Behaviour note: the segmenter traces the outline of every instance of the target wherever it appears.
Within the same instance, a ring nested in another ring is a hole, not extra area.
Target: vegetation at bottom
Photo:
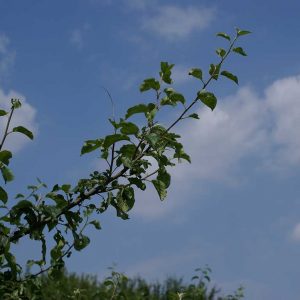
[[[169,277],[162,282],[157,281],[152,283],[139,276],[133,278],[129,278],[122,274],[111,269],[111,275],[100,282],[95,275],[87,275],[85,274],[79,275],[65,271],[61,274],[59,278],[54,279],[46,275],[40,276],[38,286],[33,285],[26,287],[27,295],[25,299],[43,299],[47,300],[74,299],[83,300],[87,299],[96,300],[168,300],[239,300],[244,298],[243,287],[240,287],[230,295],[224,295],[219,287],[211,283],[210,268],[199,268],[195,270],[195,275],[191,278],[190,282],[185,282],[183,278]]]

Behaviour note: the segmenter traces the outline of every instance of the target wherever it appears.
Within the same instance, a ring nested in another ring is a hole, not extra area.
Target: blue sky
[[[35,182],[37,176],[48,184],[75,182],[101,166],[95,155],[79,157],[83,140],[101,137],[111,132],[107,120],[111,115],[111,105],[102,87],[107,88],[114,98],[117,116],[122,116],[129,106],[151,100],[151,94],[139,94],[138,87],[144,78],[155,76],[158,71],[160,61],[166,60],[175,64],[174,79],[176,88],[191,99],[195,93],[196,83],[186,75],[190,67],[206,68],[215,58],[214,49],[226,44],[214,35],[221,30],[233,34],[235,26],[250,30],[254,33],[240,41],[248,54],[246,59],[236,56],[227,61],[228,69],[239,76],[240,86],[235,86],[224,79],[211,86],[220,100],[214,112],[198,106],[200,120],[187,122],[177,127],[192,158],[192,165],[181,165],[172,170],[173,182],[168,197],[162,204],[153,190],[138,194],[136,206],[127,222],[117,219],[113,210],[100,218],[103,229],[99,233],[91,230],[92,244],[81,253],[75,254],[68,262],[68,270],[103,275],[107,274],[106,268],[116,262],[119,270],[131,275],[138,274],[153,279],[175,274],[189,280],[194,268],[208,264],[213,270],[213,277],[221,287],[231,290],[242,284],[246,287],[246,299],[267,300],[298,299],[300,291],[298,280],[300,273],[300,203],[299,199],[300,151],[300,41],[299,1],[218,1],[96,0],[52,1],[39,0],[11,1],[0,0],[0,103],[3,108],[11,97],[19,96],[24,104],[15,121],[32,129],[37,137],[32,143],[21,137],[9,141],[9,145],[16,153],[12,166],[17,178],[10,188],[12,192],[25,190],[26,186]],[[19,255],[36,250],[30,245],[20,244]],[[166,113],[161,121],[166,124],[176,116],[176,112]]]

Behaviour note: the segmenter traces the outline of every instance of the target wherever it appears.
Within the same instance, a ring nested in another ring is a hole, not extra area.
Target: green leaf
[[[9,163],[9,161],[12,157],[12,153],[10,151],[6,150],[2,150],[1,152],[0,150],[0,161],[5,164],[8,165]]]
[[[123,140],[128,140],[126,141],[130,140],[128,136],[123,134],[112,134],[114,135],[109,135],[105,137],[103,144],[104,149],[105,148],[108,148],[115,143]]]
[[[174,103],[176,104],[177,102],[181,102],[183,104],[185,103],[185,99],[183,95],[175,91],[175,90],[171,88],[167,88],[165,89],[164,90],[164,91],[169,99]]]
[[[87,247],[90,242],[90,241],[89,237],[86,236],[81,234],[81,235],[74,239],[74,248],[78,251],[80,251],[86,247]]]
[[[194,114],[190,114],[188,117],[196,119],[200,119],[198,114],[196,113],[192,113]]]
[[[220,32],[215,35],[226,39],[229,41],[231,40],[230,36],[223,32]]]
[[[239,54],[243,56],[247,56],[246,52],[244,51],[242,47],[235,47],[237,48],[233,48],[232,51]]]
[[[219,74],[221,65],[219,64],[216,65],[212,64],[210,66],[209,73],[215,81],[216,79],[217,81]]]
[[[85,141],[85,142],[82,148],[81,149],[81,155],[83,155],[87,153],[89,153],[101,147],[103,143],[103,141],[102,139],[99,139],[95,140],[89,140]]]
[[[226,54],[226,50],[222,48],[218,48],[216,51],[217,55],[223,58]]]
[[[198,79],[202,80],[202,70],[198,68],[194,68],[190,69],[190,70],[188,74]]]
[[[0,200],[5,204],[7,203],[8,197],[8,196],[5,190],[0,186]]]
[[[16,109],[20,108],[22,104],[21,103],[19,99],[11,99],[11,103],[13,108]]]
[[[154,78],[149,78],[144,80],[140,87],[140,92],[149,91],[147,90],[153,89],[157,91],[160,89],[160,83]]]
[[[133,115],[135,114],[142,113],[146,114],[148,111],[148,106],[144,104],[139,104],[137,105],[132,107],[128,109],[125,117],[127,119]]]
[[[238,77],[227,71],[222,71],[221,74],[222,75],[233,81],[237,84],[238,84]]]
[[[161,69],[160,73],[159,73],[162,80],[163,81],[168,84],[170,84],[172,83],[171,74],[172,73],[171,71],[174,66],[174,64],[170,64],[167,62],[161,62]]]
[[[14,176],[10,169],[3,165],[1,169],[1,171],[3,178],[5,182],[6,183],[12,181],[14,178]]]
[[[143,190],[147,189],[146,188],[145,182],[144,184],[143,181],[137,178],[128,178],[128,182],[129,180],[130,184],[132,184],[136,185],[139,189]]]
[[[139,130],[138,126],[131,122],[122,122],[121,125],[121,130],[120,130],[122,134],[129,135],[133,134],[134,135],[138,134]]]
[[[0,117],[8,114],[9,113],[4,110],[1,110],[0,108]]]
[[[206,90],[201,90],[197,95],[200,100],[207,106],[213,110],[215,109],[217,103],[217,99],[213,93],[205,91]]]
[[[149,134],[144,138],[149,142],[149,143],[152,147],[156,147],[155,146],[160,140],[160,135],[158,135],[155,133],[151,133]]]
[[[14,132],[18,132],[23,134],[25,135],[32,140],[34,137],[32,132],[26,128],[22,126],[16,126],[18,127],[14,127],[12,131]]]
[[[237,35],[240,36],[246,35],[251,33],[251,31],[245,30],[241,30],[237,28]]]
[[[94,225],[94,227],[98,230],[102,229],[101,228],[100,222],[98,220],[94,220],[89,223],[90,224]]]
[[[164,200],[166,198],[167,194],[167,189],[166,191],[165,185],[162,181],[158,180],[152,180],[152,182],[159,196],[160,200]]]

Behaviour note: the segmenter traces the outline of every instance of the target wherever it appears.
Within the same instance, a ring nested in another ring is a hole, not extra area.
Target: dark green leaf
[[[13,174],[10,169],[3,165],[1,169],[1,171],[3,178],[5,182],[6,183],[12,181],[14,178]]]
[[[130,122],[122,122],[121,125],[121,130],[120,130],[122,134],[128,135],[132,134],[134,135],[138,134],[139,130],[138,125],[137,127],[134,123]]]
[[[237,48],[233,48],[232,51],[239,54],[243,56],[247,56],[247,55],[243,49],[242,47],[235,47]]]
[[[0,150],[0,161],[7,165],[9,164],[9,161],[12,157],[12,153],[10,151],[6,150],[2,150],[1,152]]]
[[[27,136],[28,138],[33,139],[34,137],[32,132],[26,128],[22,126],[16,126],[18,127],[14,127],[12,131],[14,132],[18,132],[23,134]]]
[[[89,223],[90,224],[94,225],[94,227],[98,230],[102,229],[101,228],[100,222],[98,220],[94,220]]]
[[[197,95],[200,100],[207,106],[212,109],[213,111],[216,106],[217,102],[217,99],[213,93],[205,91],[206,90],[201,90]]]
[[[0,108],[0,117],[8,114],[9,113],[4,110],[1,110]]]
[[[181,102],[183,104],[185,103],[185,99],[183,95],[175,91],[174,89],[170,88],[166,88],[164,91],[169,99],[174,103],[179,102]]]
[[[82,235],[81,235],[76,238],[75,237],[74,244],[74,248],[78,251],[80,251],[86,247],[87,247],[90,242],[90,241],[89,237]]]
[[[192,115],[191,113],[188,117],[196,119],[200,119],[198,115],[199,114],[194,113]]]
[[[128,178],[128,181],[132,184],[136,185],[139,189],[143,190],[147,189],[146,188],[145,182],[144,184],[143,181],[137,178]]]
[[[191,68],[188,74],[198,79],[202,80],[202,70],[198,68],[193,68],[192,70]]]
[[[127,119],[133,115],[135,114],[142,113],[146,114],[148,111],[148,106],[144,104],[141,104],[134,106],[128,109],[127,112],[126,116],[124,117]]]
[[[5,190],[1,187],[0,188],[0,199],[4,204],[7,203],[8,197],[8,196]]]
[[[238,84],[238,77],[227,71],[222,71],[221,74],[222,75],[233,81],[237,84]]]
[[[120,141],[125,140],[130,140],[128,136],[121,134],[112,134],[114,135],[109,135],[105,137],[103,144],[103,145],[104,148],[108,148],[113,144]]]
[[[229,42],[231,40],[230,36],[225,33],[221,32],[220,32],[216,34],[217,36],[227,39]]]
[[[148,90],[153,89],[157,91],[160,89],[160,83],[154,78],[149,78],[144,80],[140,87],[140,91],[143,92]]]
[[[99,139],[95,140],[89,140],[85,141],[85,142],[82,148],[81,149],[81,155],[83,155],[87,153],[91,152],[101,147],[103,143],[103,141],[102,139]]]

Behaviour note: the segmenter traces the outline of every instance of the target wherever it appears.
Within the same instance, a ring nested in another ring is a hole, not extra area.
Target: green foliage
[[[7,137],[11,134],[20,133],[33,140],[33,135],[31,131],[20,125],[10,129],[11,121],[15,110],[21,108],[21,102],[17,99],[12,99],[10,113],[0,109],[0,117],[8,118],[0,146],[0,168],[4,184],[0,188],[1,211],[0,222],[0,299],[5,298],[9,289],[13,299],[35,298],[25,296],[29,287],[40,290],[39,275],[47,272],[49,277],[56,278],[62,275],[66,258],[71,256],[73,250],[82,251],[91,241],[83,232],[88,225],[93,225],[97,230],[101,229],[98,215],[113,207],[116,211],[116,215],[124,220],[129,218],[129,214],[135,203],[135,187],[145,191],[149,184],[153,184],[161,200],[165,199],[172,180],[168,170],[183,160],[191,161],[180,140],[180,136],[172,131],[177,124],[188,118],[199,119],[198,115],[192,111],[200,101],[213,110],[217,103],[217,97],[206,89],[212,80],[218,80],[220,74],[237,83],[239,79],[230,72],[223,70],[223,63],[232,52],[247,55],[241,47],[234,47],[238,38],[249,33],[248,31],[237,29],[235,37],[230,37],[224,33],[216,34],[229,41],[228,49],[217,48],[218,61],[211,64],[204,80],[204,72],[199,68],[191,68],[188,74],[200,80],[201,86],[195,92],[194,99],[188,102],[183,95],[172,87],[172,70],[174,65],[167,62],[161,62],[158,78],[145,78],[140,87],[140,92],[154,92],[154,100],[147,104],[139,104],[129,108],[124,118],[109,120],[114,130],[112,134],[87,140],[81,150],[81,155],[98,151],[108,167],[100,172],[94,171],[86,178],[82,178],[73,187],[69,184],[55,185],[47,192],[43,192],[48,187],[38,179],[37,184],[28,186],[28,193],[18,193],[14,199],[7,193],[5,185],[15,178],[8,166],[13,155],[9,150],[3,149]],[[41,257],[27,260],[28,272],[25,273],[13,254],[11,245],[16,244],[25,237],[40,243]],[[160,124],[157,113],[164,107],[169,105],[180,110],[179,116],[167,127]],[[137,114],[143,118],[142,125],[134,120]],[[48,241],[52,235],[53,242]],[[190,294],[189,289],[185,295]]]
[[[169,277],[161,283],[158,282],[150,283],[141,277],[129,278],[111,268],[111,274],[102,281],[98,281],[96,276],[69,274],[64,271],[57,280],[44,275],[39,278],[38,285],[28,285],[23,288],[23,292],[22,299],[33,299],[58,300],[63,299],[98,300],[241,300],[243,297],[243,288],[239,288],[231,295],[222,295],[221,290],[215,286],[211,285],[210,268],[196,269],[196,273],[192,278],[189,283],[184,282],[182,278],[180,279]],[[20,298],[14,297],[7,293],[7,299],[18,299]]]

